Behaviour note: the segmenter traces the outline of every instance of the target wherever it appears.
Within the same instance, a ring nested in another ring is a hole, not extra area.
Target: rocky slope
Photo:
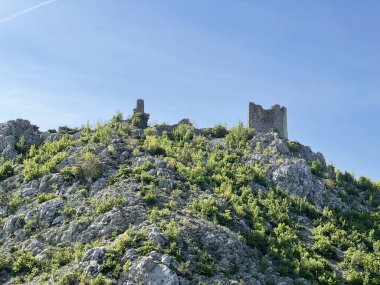
[[[380,185],[363,177],[357,179],[326,164],[323,156],[296,142],[282,140],[276,133],[254,134],[252,130],[239,126],[227,131],[222,125],[209,129],[196,130],[186,120],[173,127],[160,125],[143,130],[137,128],[136,117],[126,121],[118,114],[108,123],[92,128],[88,126],[75,129],[64,127],[56,131],[42,132],[25,120],[11,121],[0,125],[0,151],[2,159],[0,165],[0,284],[7,284],[203,284],[380,284],[380,222],[379,215]]]

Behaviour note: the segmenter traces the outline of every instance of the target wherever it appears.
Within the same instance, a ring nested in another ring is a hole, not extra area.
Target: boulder
[[[151,253],[151,255],[147,257],[143,257],[137,264],[131,266],[129,273],[129,279],[130,279],[141,284],[152,285],[179,285],[179,280],[177,274],[170,269],[167,265],[160,263],[159,259],[160,255]]]
[[[27,120],[18,119],[4,123],[0,123],[0,153],[4,158],[6,160],[12,159],[18,154],[17,149],[17,143],[22,136],[25,140],[25,145],[28,146],[41,143],[40,134],[37,127],[33,125]]]

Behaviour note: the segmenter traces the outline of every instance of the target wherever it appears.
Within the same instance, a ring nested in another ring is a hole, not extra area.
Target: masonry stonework
[[[144,100],[142,99],[138,99],[136,104],[136,108],[134,110],[134,114],[139,113],[144,113]]]
[[[249,105],[249,128],[255,128],[256,132],[261,133],[268,132],[272,130],[276,131],[283,139],[288,139],[287,120],[287,109],[277,104],[271,107],[271,109],[266,110],[260,105],[250,102]]]

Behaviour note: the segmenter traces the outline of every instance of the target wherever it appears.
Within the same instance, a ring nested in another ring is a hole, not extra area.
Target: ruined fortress
[[[249,105],[249,112],[248,124],[249,128],[255,129],[257,133],[264,133],[274,131],[278,133],[281,138],[288,139],[287,120],[287,109],[277,104],[266,110],[260,105],[250,102]],[[134,110],[134,115],[139,114],[145,114],[144,109],[144,100],[138,98],[136,106]],[[187,119],[186,122],[190,124],[190,123]],[[185,122],[183,119],[181,122]]]
[[[249,102],[249,115],[248,124],[250,128],[254,128],[258,133],[268,132],[273,130],[279,134],[283,139],[288,139],[287,122],[287,109],[276,104],[272,108],[267,110],[263,109],[263,107],[252,102]]]
[[[134,115],[138,114],[136,113],[142,113],[143,115],[144,111],[144,100],[142,99],[138,99],[136,104],[136,108],[133,111]]]

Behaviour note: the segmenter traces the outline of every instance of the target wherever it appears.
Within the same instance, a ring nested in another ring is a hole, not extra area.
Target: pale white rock
[[[146,285],[179,285],[179,280],[177,274],[171,270],[168,266],[159,263],[155,261],[154,257],[149,256],[147,257],[143,257],[136,265],[132,265],[129,271],[129,277],[132,281],[139,282]]]

